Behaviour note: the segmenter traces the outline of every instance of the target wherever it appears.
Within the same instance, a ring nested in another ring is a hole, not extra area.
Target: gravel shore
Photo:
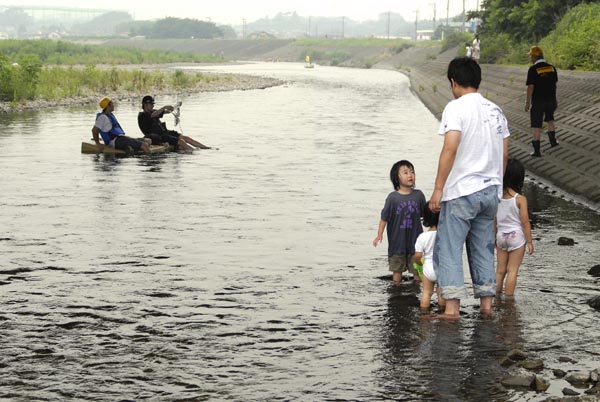
[[[102,97],[107,96],[119,101],[123,101],[131,99],[136,99],[148,94],[156,95],[187,94],[192,93],[263,89],[283,84],[284,82],[278,79],[238,74],[224,74],[210,73],[202,72],[206,75],[210,75],[211,79],[203,81],[192,87],[181,88],[171,87],[156,88],[148,90],[142,91],[144,92],[120,90],[107,93],[96,93],[83,96],[54,100],[39,99],[16,102],[0,102],[0,113],[7,113],[55,107],[74,106],[78,106],[97,103]],[[159,69],[158,67],[152,67],[144,66],[143,69]],[[161,65],[160,69],[165,69],[170,68]],[[123,68],[133,68],[130,66],[123,66]]]

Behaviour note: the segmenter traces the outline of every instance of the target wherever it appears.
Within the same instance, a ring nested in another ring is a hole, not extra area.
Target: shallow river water
[[[600,285],[585,272],[600,260],[600,215],[529,182],[526,190],[533,210],[536,253],[522,264],[515,303],[498,302],[492,320],[479,318],[476,300],[463,301],[461,322],[450,323],[419,315],[417,296],[410,285],[392,286],[387,274],[387,240],[378,248],[372,247],[384,198],[392,190],[388,170],[397,159],[409,159],[416,165],[417,187],[430,197],[441,141],[436,134],[438,122],[410,91],[407,77],[392,71],[328,68],[303,69],[302,64],[261,63],[205,69],[267,75],[285,80],[287,84],[264,90],[205,93],[179,98],[157,98],[158,105],[182,100],[182,131],[217,150],[121,158],[80,154],[80,142],[89,139],[95,107],[65,108],[0,116],[0,189],[0,398],[8,400],[172,401],[183,400],[376,400],[537,401],[559,393],[566,383],[553,377],[551,368],[588,370],[599,366],[598,314],[584,302],[600,290]],[[505,389],[498,381],[511,370],[500,367],[499,360],[515,346],[545,360],[546,368],[541,374],[552,382],[548,393]],[[127,133],[137,135],[138,102],[117,102],[116,113]],[[560,235],[576,239],[573,247],[556,246]],[[563,354],[577,360],[577,364],[558,362]]]

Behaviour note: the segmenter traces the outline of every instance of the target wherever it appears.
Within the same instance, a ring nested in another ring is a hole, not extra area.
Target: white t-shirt
[[[443,190],[442,202],[469,195],[493,185],[498,185],[498,198],[502,197],[503,161],[503,140],[510,135],[505,115],[499,107],[478,93],[468,93],[448,103],[443,112],[439,133],[443,136],[450,131],[461,131],[460,141],[454,163]]]
[[[415,243],[415,252],[422,252],[424,261],[423,268],[423,273],[430,281],[435,282],[436,280],[436,276],[433,267],[433,250],[436,236],[437,232],[435,230],[431,231],[424,232],[419,235]]]
[[[95,127],[97,127],[100,131],[105,132],[109,132],[112,128],[112,124],[109,118],[106,114],[102,113],[98,117],[95,123]]]

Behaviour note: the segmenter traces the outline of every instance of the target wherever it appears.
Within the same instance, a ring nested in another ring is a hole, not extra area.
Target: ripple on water
[[[481,319],[476,300],[464,300],[459,324],[438,319],[437,314],[421,315],[412,283],[390,286],[385,245],[376,249],[371,246],[385,195],[390,191],[389,169],[396,160],[407,158],[415,163],[419,188],[431,195],[441,143],[436,134],[438,123],[410,92],[407,78],[393,71],[317,68],[310,72],[291,63],[223,67],[224,71],[254,70],[294,81],[290,85],[266,90],[199,94],[184,98],[183,121],[186,133],[220,149],[194,153],[118,158],[78,154],[82,122],[91,122],[94,110],[55,110],[8,120],[0,139],[3,198],[0,202],[0,276],[1,396],[9,400],[465,400],[541,400],[542,396],[501,388],[497,379],[507,372],[498,362],[509,349],[519,347],[549,362],[543,374],[550,379],[557,353],[572,356],[591,369],[597,353],[597,316],[584,302],[599,286],[584,274],[599,256],[598,216],[529,184],[526,191],[533,211],[536,254],[525,259],[520,271],[516,302],[499,301],[492,320]],[[135,127],[139,102],[120,102],[116,113],[124,127]],[[555,244],[560,235],[577,239],[570,249]],[[52,145],[53,153],[38,153],[25,144]],[[47,132],[60,121],[62,136]]]

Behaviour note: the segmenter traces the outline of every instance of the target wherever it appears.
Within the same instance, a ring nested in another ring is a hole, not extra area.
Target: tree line
[[[600,70],[600,1],[572,0],[483,0],[481,11],[469,13],[471,18],[481,18],[481,24],[478,30],[482,45],[481,61],[486,62],[510,63],[521,64],[527,63],[527,50],[535,44],[544,47],[546,57],[559,67],[567,69]]]

